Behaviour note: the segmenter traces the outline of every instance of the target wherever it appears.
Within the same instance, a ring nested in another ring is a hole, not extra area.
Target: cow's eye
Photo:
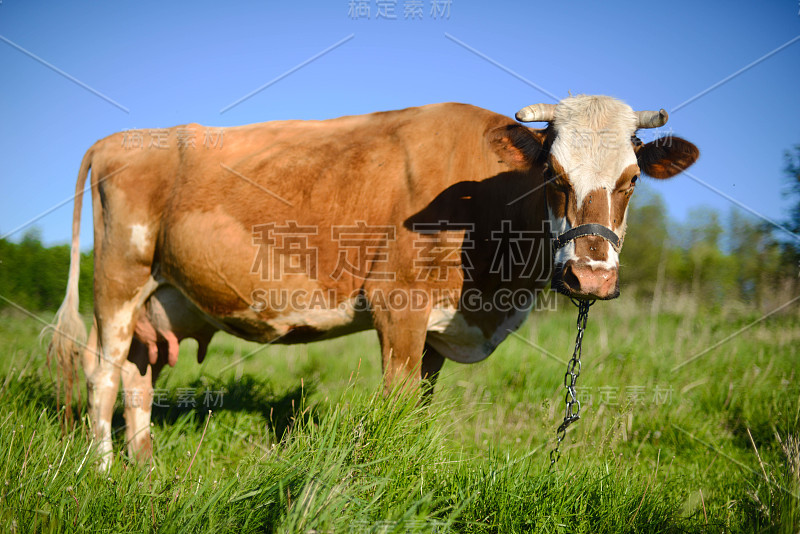
[[[639,177],[639,175],[634,175],[631,180],[631,184],[633,187],[636,183]]]

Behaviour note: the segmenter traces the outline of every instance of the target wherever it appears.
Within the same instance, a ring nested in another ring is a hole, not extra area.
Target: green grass
[[[797,532],[800,527],[800,394],[799,372],[800,320],[796,303],[709,351],[704,351],[762,316],[744,309],[697,310],[690,300],[674,299],[657,312],[624,298],[592,307],[584,344],[583,371],[577,385],[584,403],[581,420],[570,428],[557,469],[549,470],[548,453],[563,412],[563,376],[575,335],[575,309],[563,300],[560,311],[536,313],[486,361],[473,365],[446,363],[432,403],[422,407],[412,400],[383,399],[376,336],[371,332],[311,345],[268,348],[242,359],[259,346],[218,334],[203,365],[196,364],[192,342],[184,343],[177,367],[165,370],[157,385],[164,407],[154,409],[155,468],[151,471],[125,459],[121,405],[115,418],[115,462],[110,474],[99,474],[85,415],[74,431],[63,437],[55,408],[54,389],[37,336],[41,325],[33,319],[7,311],[0,314],[0,523],[5,531],[91,531],[452,532]]]

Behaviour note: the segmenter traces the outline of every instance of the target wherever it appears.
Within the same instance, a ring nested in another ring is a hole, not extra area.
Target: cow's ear
[[[528,167],[540,158],[543,151],[544,142],[546,137],[545,130],[531,129],[517,124],[513,124],[492,129],[487,132],[487,140],[492,149],[500,159],[513,167]]]
[[[695,145],[681,138],[672,136],[666,136],[650,142],[640,147],[636,153],[639,167],[646,174],[654,178],[665,179],[676,175],[690,167],[699,158],[699,150]]]

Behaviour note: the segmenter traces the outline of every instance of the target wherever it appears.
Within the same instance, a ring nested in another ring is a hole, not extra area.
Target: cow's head
[[[660,127],[667,122],[667,114],[664,110],[635,112],[626,104],[610,97],[580,95],[562,100],[558,105],[537,104],[520,110],[516,116],[522,122],[542,121],[550,123],[545,130],[531,130],[540,141],[541,150],[538,160],[543,164],[549,217],[555,240],[553,287],[573,297],[596,299],[610,299],[619,296],[618,282],[619,254],[625,234],[628,203],[641,173],[660,179],[670,178],[692,165],[700,155],[693,143],[668,135],[644,145],[636,136],[637,129]]]

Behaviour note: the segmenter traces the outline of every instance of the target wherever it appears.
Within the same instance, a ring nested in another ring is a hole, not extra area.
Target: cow
[[[150,410],[154,381],[163,365],[176,363],[178,342],[187,337],[198,339],[201,359],[214,332],[223,331],[258,343],[303,343],[375,328],[381,348],[384,388],[429,391],[445,360],[468,363],[484,360],[522,322],[549,286],[578,299],[611,299],[618,296],[619,251],[625,234],[627,206],[641,172],[657,179],[670,178],[692,165],[700,153],[692,143],[672,136],[643,144],[636,136],[637,129],[660,127],[668,120],[665,111],[637,111],[612,97],[577,95],[557,103],[526,106],[512,118],[467,104],[447,103],[319,121],[280,121],[217,129],[214,144],[188,137],[209,131],[196,123],[155,131],[122,131],[96,142],[84,155],[77,179],[67,293],[54,321],[50,353],[58,359],[68,392],[82,352],[92,426],[106,469],[111,463],[111,418],[121,378],[124,394],[142,400],[124,406],[128,454],[136,459],[151,457]],[[83,188],[90,170],[94,228],[94,323],[88,344],[78,309],[79,230]],[[528,128],[523,122],[543,122],[543,128]]]

